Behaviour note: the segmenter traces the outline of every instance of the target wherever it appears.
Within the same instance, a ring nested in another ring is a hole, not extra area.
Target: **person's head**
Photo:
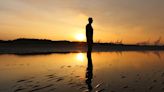
[[[91,23],[92,25],[93,20],[90,16],[88,19],[90,25]]]

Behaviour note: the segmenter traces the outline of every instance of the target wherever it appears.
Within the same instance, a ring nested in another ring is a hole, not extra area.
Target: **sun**
[[[80,41],[84,41],[85,39],[85,35],[83,34],[77,34],[76,37],[77,40]]]

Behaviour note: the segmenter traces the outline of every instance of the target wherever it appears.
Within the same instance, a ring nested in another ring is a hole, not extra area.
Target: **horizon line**
[[[94,41],[94,43],[107,43],[120,44],[124,44],[124,45],[126,44],[129,45],[127,44],[132,45],[156,45],[163,46],[164,44],[164,43],[157,44],[151,43],[142,43],[143,41],[136,43],[123,43],[121,39],[119,43],[119,40],[116,41],[115,42],[113,41],[114,42],[111,41],[107,42],[103,41],[105,42],[101,41]],[[79,42],[84,43],[87,41],[83,41],[69,40],[53,40],[49,39],[35,38],[14,38],[16,39],[6,40],[1,40],[0,38],[0,41],[12,41],[21,39],[24,40],[22,39],[29,40],[43,40],[56,41],[61,41],[74,42]]]

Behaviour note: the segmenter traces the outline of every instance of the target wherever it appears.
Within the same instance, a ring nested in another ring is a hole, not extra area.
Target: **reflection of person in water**
[[[88,25],[87,23],[86,29],[86,33],[87,41],[88,49],[87,53],[88,63],[86,71],[86,83],[88,87],[88,90],[89,92],[92,91],[92,85],[93,71],[93,67],[91,54],[92,50],[93,38],[93,30],[92,25],[91,25],[93,21],[92,18],[90,18],[88,19],[89,23]]]
[[[89,92],[92,91],[92,85],[93,71],[93,66],[92,62],[91,51],[88,51],[87,54],[88,61],[88,65],[86,71],[86,83],[88,87]]]

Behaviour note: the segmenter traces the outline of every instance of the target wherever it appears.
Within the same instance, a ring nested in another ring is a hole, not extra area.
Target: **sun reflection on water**
[[[83,53],[78,53],[76,57],[78,61],[83,62],[84,62],[85,56]]]

